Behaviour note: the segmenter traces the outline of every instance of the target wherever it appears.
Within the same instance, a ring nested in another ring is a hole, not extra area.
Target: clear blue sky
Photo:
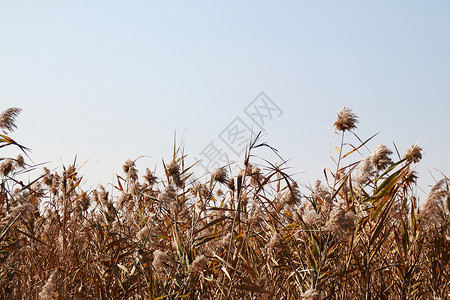
[[[161,159],[170,160],[174,134],[185,137],[186,154],[195,157],[212,141],[226,149],[218,135],[238,116],[245,120],[244,108],[263,90],[282,110],[284,114],[267,124],[264,140],[279,150],[303,183],[322,177],[323,168],[333,166],[329,156],[331,137],[337,144],[338,138],[327,129],[335,120],[337,111],[344,106],[351,107],[360,118],[358,135],[364,139],[380,131],[369,147],[382,143],[392,149],[394,141],[401,152],[418,140],[424,151],[424,158],[418,169],[421,176],[419,183],[425,190],[433,182],[429,173],[438,168],[449,176],[450,79],[450,1],[212,1],[24,1],[2,1],[0,7],[0,110],[13,106],[23,108],[13,138],[33,149],[31,156],[35,162],[51,161],[50,167],[69,163],[77,153],[80,161],[89,161],[83,169],[89,185],[111,180],[113,170],[120,171],[123,160],[143,155],[150,156],[140,160],[140,167],[161,168]]]

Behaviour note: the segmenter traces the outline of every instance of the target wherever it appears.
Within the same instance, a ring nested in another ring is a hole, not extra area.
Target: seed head
[[[13,171],[13,160],[8,158],[2,161],[1,160],[0,167],[0,175],[7,176]]]
[[[83,193],[77,202],[78,203],[78,207],[83,211],[88,211],[86,210],[90,207],[91,201],[90,197],[86,194],[88,193]]]
[[[387,168],[388,166],[392,164],[392,160],[389,157],[390,154],[392,154],[392,151],[390,150],[385,146],[380,144],[376,148],[376,149],[372,151],[371,156],[371,164],[378,170],[383,170]]]
[[[199,195],[201,198],[210,200],[212,193],[209,188],[206,184],[199,183],[194,185],[191,191],[191,194],[195,196]]]
[[[313,195],[315,199],[319,199],[323,202],[328,202],[332,201],[331,196],[332,196],[330,191],[329,190],[326,186],[322,185],[320,180],[316,180],[315,183],[313,194]]]
[[[332,195],[330,191],[326,186],[322,185],[320,180],[316,180],[314,189],[312,195],[315,202],[321,204],[321,208],[320,210],[325,213],[329,213],[331,210],[334,204],[333,203]]]
[[[19,204],[12,209],[3,219],[2,222],[16,218],[19,214],[23,214],[23,215],[32,213],[35,211],[33,205],[29,203],[22,203],[24,204]]]
[[[48,168],[44,167],[43,170],[44,172],[42,181],[45,185],[50,186],[52,185],[53,176]]]
[[[355,177],[355,181],[360,184],[363,184],[367,182],[370,178],[370,177],[374,176],[375,172],[371,160],[372,162],[371,156],[366,157],[360,161],[359,170],[359,174]]]
[[[263,176],[259,167],[252,165],[248,165],[246,171],[246,175],[249,176],[250,176],[250,183],[251,185],[256,187],[260,185],[263,180]]]
[[[405,153],[404,158],[406,158],[408,162],[416,163],[420,161],[422,158],[422,153],[421,155],[422,148],[421,148],[417,145],[415,144],[408,148]]]
[[[142,187],[139,182],[136,181],[132,183],[129,187],[129,193],[132,195],[139,195],[139,194],[142,189]]]
[[[443,213],[443,199],[450,196],[448,189],[447,181],[444,179],[437,182],[432,188],[429,195],[424,203],[421,215],[425,223],[429,225],[438,225],[443,221],[445,217]]]
[[[51,188],[50,187],[51,192],[55,195],[58,193],[60,185],[61,184],[59,183],[64,181],[60,180],[60,176],[55,172],[56,173],[51,176],[52,181]]]
[[[264,220],[264,216],[262,211],[260,207],[256,205],[255,206],[256,202],[255,202],[252,208],[250,216],[248,222],[250,227],[260,227],[262,224]]]
[[[298,188],[298,184],[296,182],[292,182],[294,183],[290,184],[289,190],[282,196],[281,201],[284,204],[289,206],[293,206],[300,202],[301,200],[301,196],[300,192]]]
[[[234,178],[230,178],[228,182],[228,188],[232,191],[236,190],[235,189],[235,187]]]
[[[147,182],[149,186],[153,186],[156,182],[157,180],[157,178],[150,169],[146,168],[146,173],[143,177],[146,182]]]
[[[318,213],[316,211],[311,203],[312,202],[307,202],[307,204],[302,206],[299,210],[299,212],[304,223],[309,227],[316,226],[321,223],[322,223],[322,216]]]
[[[39,294],[39,299],[45,300],[49,300],[54,299],[55,289],[56,270],[50,276],[47,281],[43,287],[41,292]]]
[[[343,132],[347,130],[351,130],[356,128],[356,123],[358,123],[358,118],[354,113],[353,115],[352,110],[345,107],[344,107],[338,112],[338,116],[337,119],[333,125],[335,126],[336,130],[341,131]]]
[[[135,161],[129,159],[124,163],[123,168],[123,170],[127,177],[127,178],[132,180],[135,181],[138,179],[137,170],[135,166]]]
[[[23,169],[25,167],[25,163],[24,158],[22,155],[18,155],[15,161],[15,167],[20,168],[18,169]]]
[[[228,182],[228,176],[225,168],[223,167],[216,170],[212,173],[212,175],[215,179],[218,182],[226,185]]]
[[[404,181],[406,185],[410,187],[417,182],[418,176],[416,171],[412,170],[408,170],[408,172],[406,174]]]
[[[160,194],[158,198],[162,203],[170,203],[176,201],[176,193],[173,187],[171,186],[167,186]]]
[[[0,129],[1,127],[4,133],[8,131],[12,132],[13,131],[18,127],[15,125],[15,119],[21,111],[21,109],[19,108],[9,108],[0,114]]]
[[[99,189],[98,196],[101,203],[105,205],[109,202],[109,192],[107,192],[103,185],[99,185]]]
[[[63,174],[64,178],[69,179],[69,178],[74,180],[75,182],[77,179],[77,173],[76,169],[74,165],[70,165],[64,170]]]
[[[179,211],[180,207],[179,202],[178,204],[177,195],[175,190],[172,186],[168,186],[159,194],[158,199],[163,207],[167,209],[167,210],[171,210],[175,212]]]
[[[201,256],[197,256],[194,261],[193,261],[189,267],[189,271],[192,272],[198,272],[203,271],[206,267],[207,263],[207,259],[205,255],[199,255]]]
[[[181,187],[180,188],[184,186],[184,183],[180,175],[180,167],[178,163],[174,160],[172,160],[167,166],[167,171],[168,175],[172,177],[174,182],[177,187]]]
[[[320,292],[315,289],[309,289],[302,294],[302,298],[306,300],[319,300],[320,298]]]
[[[233,236],[231,232],[230,232],[223,236],[222,236],[218,243],[221,248],[226,249],[229,245],[230,241],[232,240]]]
[[[166,265],[168,265],[169,259],[167,253],[159,250],[155,250],[153,253],[153,257],[154,257],[152,264],[153,266],[159,274],[163,274],[166,268]]]
[[[348,234],[353,232],[355,228],[355,223],[356,216],[351,212],[346,212],[342,209],[342,205],[336,205],[333,209],[330,214],[330,218],[325,225],[325,229],[338,234]]]
[[[268,250],[269,251],[273,250],[274,248],[279,246],[281,243],[281,238],[280,234],[277,233],[273,235],[272,236],[266,246],[266,247]]]

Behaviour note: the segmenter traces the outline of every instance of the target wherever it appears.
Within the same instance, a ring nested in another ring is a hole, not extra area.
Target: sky
[[[363,141],[377,133],[363,153],[353,158],[360,159],[381,143],[395,152],[394,142],[400,153],[417,141],[423,149],[423,160],[418,166],[420,190],[427,191],[435,179],[441,178],[439,171],[450,175],[450,143],[448,131],[450,123],[450,1],[114,1],[101,1],[1,1],[0,7],[0,110],[15,106],[24,109],[17,120],[18,129],[10,136],[32,150],[30,156],[34,163],[48,162],[47,167],[54,168],[70,164],[77,156],[87,187],[110,182],[125,160],[137,158],[141,172],[147,167],[161,171],[163,161],[171,161],[174,141],[182,141],[187,159],[191,163],[216,153],[242,163],[243,155],[235,144],[246,139],[230,140],[230,134],[240,126],[255,135],[262,129],[261,141],[270,144],[288,163],[290,173],[304,185],[323,178],[324,167],[334,169],[329,150],[340,141],[331,129],[337,113],[345,105],[360,117],[356,133]],[[255,154],[272,158],[267,152]],[[203,172],[198,163],[196,172]]]

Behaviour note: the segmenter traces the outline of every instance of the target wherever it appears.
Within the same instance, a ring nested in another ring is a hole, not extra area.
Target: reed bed
[[[20,109],[12,108],[0,114],[0,148],[16,146],[21,154],[15,158],[0,158],[0,298],[5,299],[449,299],[450,216],[449,179],[445,176],[432,187],[427,198],[419,203],[416,194],[417,174],[414,169],[421,158],[421,148],[414,144],[400,156],[381,144],[371,151],[365,146],[373,137],[363,141],[355,133],[358,118],[350,109],[342,108],[333,127],[340,141],[332,157],[333,167],[325,170],[324,182],[317,181],[304,193],[300,192],[299,184],[286,172],[286,165],[271,163],[256,164],[258,148],[269,146],[256,138],[249,146],[240,169],[230,165],[214,170],[203,180],[193,180],[192,166],[187,166],[183,148],[176,145],[169,161],[163,162],[165,176],[159,178],[148,168],[140,176],[134,160],[127,160],[113,183],[90,190],[83,190],[79,165],[75,163],[54,171],[43,168],[42,175],[27,183],[18,180],[21,174],[43,166],[33,166],[26,163],[27,149],[11,138]],[[349,135],[359,141],[358,146],[345,142]]]

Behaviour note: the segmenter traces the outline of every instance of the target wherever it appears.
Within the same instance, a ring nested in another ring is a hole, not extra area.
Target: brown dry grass
[[[249,147],[240,174],[232,174],[230,166],[214,172],[202,183],[191,180],[191,168],[187,167],[180,147],[175,148],[172,160],[164,165],[166,177],[157,179],[149,169],[140,178],[133,160],[125,162],[123,172],[112,185],[120,196],[112,197],[104,187],[86,191],[80,185],[82,178],[75,164],[53,173],[44,168],[44,174],[28,185],[16,180],[17,175],[33,168],[18,158],[0,158],[0,294],[2,299],[319,299],[444,299],[450,298],[449,274],[450,236],[450,207],[448,178],[438,181],[421,207],[415,196],[415,165],[420,159],[420,148],[415,146],[395,162],[390,159],[390,151],[380,146],[366,157],[343,166],[349,157],[365,151],[366,140],[355,146],[345,143],[345,135],[353,133],[357,119],[348,109],[340,112],[336,128],[341,141],[335,158],[335,169],[326,171],[326,182],[310,187],[310,194],[300,194],[297,183],[279,166],[268,163],[265,167],[252,165],[253,153],[261,146],[256,139]],[[15,146],[27,150],[4,133],[0,138],[0,148]],[[14,129],[9,118],[8,130]]]

